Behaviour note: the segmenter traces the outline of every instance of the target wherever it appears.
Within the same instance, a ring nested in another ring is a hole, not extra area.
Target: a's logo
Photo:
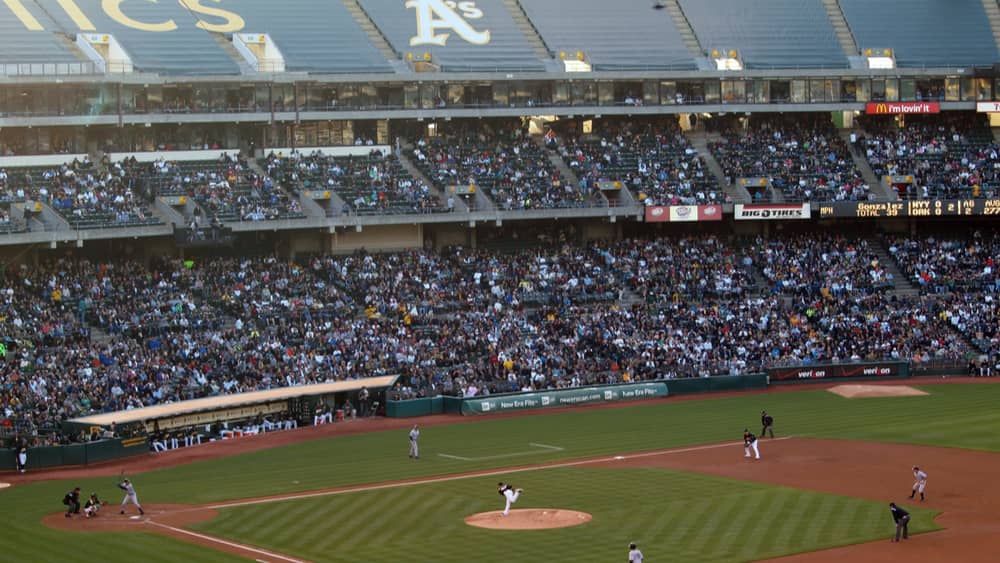
[[[481,403],[481,407],[482,411],[486,412],[491,410],[491,403],[487,401],[482,401]]]
[[[483,13],[473,1],[456,2],[451,0],[407,0],[404,7],[416,9],[417,34],[410,38],[410,46],[425,45],[437,45],[444,46],[451,34],[447,33],[437,33],[437,30],[451,30],[467,42],[477,45],[484,45],[490,43],[490,30],[478,31],[466,20],[471,19],[479,19],[483,17]]]
[[[549,406],[551,402],[551,400],[549,396],[542,396],[541,399],[541,405],[544,406]]]
[[[604,400],[609,401],[610,401],[614,399],[614,395],[612,391],[610,390],[605,390],[604,393]]]
[[[654,217],[657,217],[663,215],[665,211],[664,208],[660,207],[653,207],[650,211],[650,215]]]
[[[709,216],[713,216],[718,212],[718,208],[714,206],[706,206],[703,211],[704,215]]]

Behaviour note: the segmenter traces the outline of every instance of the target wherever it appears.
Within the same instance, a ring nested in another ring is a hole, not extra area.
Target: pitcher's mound
[[[468,516],[464,520],[468,525],[482,528],[512,530],[532,530],[570,527],[583,524],[592,520],[592,515],[588,513],[570,510],[547,508],[539,508],[535,509],[517,509],[511,510],[508,516],[503,516],[501,511],[484,512]]]
[[[910,386],[894,385],[888,386],[876,385],[847,384],[831,387],[829,391],[846,398],[864,398],[887,397],[916,396],[928,395],[928,393]]]

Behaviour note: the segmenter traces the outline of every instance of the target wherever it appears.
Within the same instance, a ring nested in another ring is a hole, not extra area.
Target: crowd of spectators
[[[953,237],[928,235],[923,237],[886,236],[885,244],[905,275],[924,293],[935,293],[939,294],[965,291],[995,293],[1000,292],[1000,272],[997,265],[1000,260],[1000,234],[995,231],[976,231],[970,236]]]
[[[317,151],[307,154],[295,150],[287,156],[270,152],[263,164],[268,174],[278,179],[295,192],[317,190],[334,192],[342,199],[346,207],[345,212],[391,214],[426,213],[445,211],[446,206],[431,188],[409,174],[396,155],[375,149],[366,155],[333,157]]]
[[[724,137],[721,141],[710,143],[710,149],[724,170],[730,184],[736,184],[739,178],[766,178],[786,201],[852,201],[865,200],[870,197],[870,188],[856,169],[846,142],[840,137],[828,116],[812,114],[783,114],[777,115],[741,117],[728,116],[709,121],[710,126],[718,128]],[[750,193],[757,200],[763,200],[769,195],[763,190],[755,190]]]
[[[298,199],[285,193],[270,175],[256,173],[246,160],[234,154],[222,153],[215,161],[195,161],[183,162],[171,161],[161,158],[149,164],[141,164],[132,159],[114,164],[115,168],[139,175],[151,186],[151,190],[155,195],[192,197],[209,215],[223,221],[254,221],[303,218],[304,214]]]
[[[1000,188],[1000,144],[995,143],[984,114],[942,114],[930,116],[906,116],[906,124],[901,128],[893,118],[881,117],[870,117],[859,122],[866,132],[855,140],[855,148],[865,156],[877,176],[913,176],[913,184],[893,183],[898,196],[915,199],[951,199],[973,197],[993,197]]]
[[[121,169],[98,170],[87,156],[53,167],[36,167],[14,168],[0,172],[0,189],[7,201],[24,201],[29,199],[49,204],[76,228],[88,228],[114,226],[130,226],[156,224],[160,222],[147,208],[151,195],[144,191],[136,177]]]
[[[578,137],[569,137],[560,148],[561,155],[584,188],[592,190],[601,182],[620,182],[632,192],[638,200],[646,205],[685,205],[721,203],[724,197],[703,159],[684,136],[676,120],[672,118],[658,123],[602,123],[596,132]]]
[[[806,235],[775,237],[758,237],[753,246],[757,249],[757,262],[773,293],[839,298],[859,293],[868,294],[892,288],[895,281],[892,275],[881,262],[867,239],[853,238],[836,235],[810,233]]]
[[[548,244],[506,252],[451,247],[440,251],[316,256],[293,263],[273,257],[99,262],[67,258],[30,267],[14,267],[0,274],[0,319],[5,337],[0,370],[0,420],[24,436],[47,436],[63,418],[215,395],[389,374],[402,375],[391,396],[476,395],[513,391],[662,378],[751,373],[775,365],[895,358],[920,362],[944,359],[963,362],[971,352],[958,333],[996,349],[996,291],[954,292],[949,302],[931,295],[907,299],[872,289],[874,266],[866,243],[835,237],[752,241],[703,236]],[[772,273],[777,292],[753,286],[755,261]],[[990,303],[992,315],[977,316],[976,299]],[[975,271],[985,263],[960,261],[956,267]],[[840,283],[841,294],[815,289]],[[964,257],[966,246],[941,251]],[[905,249],[912,241],[900,240],[894,246]]]
[[[516,210],[575,207],[592,205],[594,193],[588,186],[575,186],[565,180],[553,166],[546,153],[518,122],[495,128],[485,125],[477,127],[458,125],[451,131],[442,131],[438,137],[414,139],[410,155],[417,166],[443,191],[452,185],[473,186],[484,191],[499,209]]]

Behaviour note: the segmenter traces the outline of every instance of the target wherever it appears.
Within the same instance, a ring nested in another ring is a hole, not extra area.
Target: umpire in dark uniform
[[[762,429],[759,437],[763,438],[769,432],[772,439],[774,438],[773,427],[773,417],[766,412],[767,411],[762,411],[761,415],[761,419]]]
[[[902,539],[908,539],[908,523],[910,519],[910,515],[907,511],[891,502],[889,505],[891,514],[896,525],[896,530],[893,542],[900,542],[900,535],[902,532]]]
[[[67,506],[67,511],[65,515],[66,518],[70,518],[74,514],[80,514],[80,488],[76,487],[65,495],[62,503]]]

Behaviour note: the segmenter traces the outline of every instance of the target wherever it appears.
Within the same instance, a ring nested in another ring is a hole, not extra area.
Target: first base
[[[133,520],[138,520],[142,517],[138,516],[131,516],[130,519]]]
[[[623,460],[626,458],[623,456],[615,456],[614,459],[617,460]]]

